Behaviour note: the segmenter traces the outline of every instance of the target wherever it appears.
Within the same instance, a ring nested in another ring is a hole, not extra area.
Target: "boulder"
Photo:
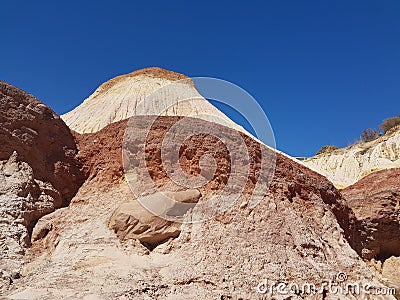
[[[155,213],[159,215],[167,214],[171,213],[176,214],[179,209],[179,203],[191,203],[195,205],[199,201],[201,194],[197,189],[177,192],[160,192],[144,197],[140,203],[136,200],[121,204],[112,215],[109,225],[121,240],[136,239],[151,249],[171,238],[179,237],[180,231],[180,224],[175,222],[169,221],[159,217]],[[176,201],[176,203],[169,203],[169,200]],[[146,209],[141,203],[145,203]],[[146,208],[151,208],[151,212]],[[182,215],[186,212],[180,212]]]
[[[400,291],[400,257],[399,257],[392,256],[387,259],[386,259],[382,265],[382,267],[381,272],[384,279],[389,283],[388,285],[396,286],[397,290],[397,295]]]

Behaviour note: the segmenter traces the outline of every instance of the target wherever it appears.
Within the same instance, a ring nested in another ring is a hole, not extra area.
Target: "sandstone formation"
[[[396,282],[398,289],[400,286],[399,273],[392,266],[398,266],[400,254],[400,169],[391,169],[375,172],[362,179],[355,184],[343,190],[342,193],[346,199],[348,204],[354,212],[357,220],[357,229],[355,239],[355,248],[362,258],[369,260],[379,261],[379,269],[384,275],[384,277]]]
[[[53,111],[34,97],[7,83],[0,81],[0,139],[1,143],[0,156],[0,275],[3,279],[0,283],[0,294],[8,289],[10,283],[16,278],[23,262],[23,256],[27,247],[31,245],[30,237],[33,227],[38,219],[60,207],[67,205],[78,189],[83,178],[79,170],[79,166],[75,156],[77,151],[74,139],[66,125]]]
[[[318,155],[304,161],[306,166],[325,176],[339,188],[343,188],[353,184],[362,178],[373,172],[384,169],[400,167],[400,127],[396,127],[391,130],[381,137],[373,141],[364,143],[357,143],[349,147]]]
[[[133,116],[148,115],[158,115],[173,116],[188,116],[197,117],[230,126],[239,130],[244,130],[241,126],[237,125],[201,96],[196,89],[192,80],[184,75],[159,68],[148,68],[113,78],[99,86],[94,93],[87,98],[83,103],[70,112],[67,113],[61,117],[71,129],[79,133],[90,133],[98,131],[108,125],[115,122],[126,119]],[[168,95],[159,97],[158,95],[151,101],[146,101],[146,97],[150,95],[162,87],[166,87],[172,83],[175,83],[171,89],[166,92]],[[191,99],[188,101],[182,101],[182,99]]]
[[[147,210],[137,201],[131,201],[121,204],[113,214],[111,217],[109,227],[114,230],[118,237],[122,240],[135,239],[141,242],[142,244],[151,249],[166,241],[171,238],[175,238],[179,236],[180,232],[180,224],[169,221],[156,216]],[[149,201],[150,203],[158,208],[163,205],[165,197],[170,197],[179,202],[196,204],[201,196],[201,193],[197,190],[185,190],[187,191],[163,193],[159,192],[146,197],[145,201]],[[173,206],[166,208],[170,212],[174,210]]]
[[[390,296],[340,294],[335,296],[321,286],[323,282],[332,280],[339,281],[336,275],[340,272],[346,273],[348,283],[368,283],[375,287],[383,286],[350,246],[348,240],[352,242],[354,231],[354,215],[346,206],[340,194],[327,179],[280,154],[276,154],[276,168],[272,182],[265,189],[255,190],[256,183],[264,175],[259,173],[262,145],[245,135],[241,135],[246,143],[249,154],[250,173],[245,176],[245,188],[238,200],[229,210],[205,222],[181,224],[179,234],[154,248],[142,246],[137,235],[120,237],[108,228],[114,216],[124,211],[130,212],[135,199],[123,175],[121,159],[123,139],[127,121],[110,124],[99,132],[82,135],[79,139],[80,158],[88,179],[79,190],[70,205],[40,219],[34,230],[35,241],[29,253],[21,278],[15,284],[6,299],[57,299],[62,298],[93,299],[271,299],[271,294],[259,294],[256,289],[259,283],[266,278],[273,282],[296,283],[313,283],[318,288],[315,295],[285,295],[274,293],[276,299],[394,299]],[[212,138],[206,135],[198,135],[187,141],[179,150],[180,162],[185,173],[195,175],[201,174],[201,157],[208,153],[216,155],[217,172],[211,178],[209,183],[199,189],[201,195],[194,209],[210,197],[221,192],[226,185],[231,166],[225,156],[234,156]],[[181,190],[168,178],[160,162],[160,144],[168,131],[180,118],[161,117],[153,129],[146,147],[148,170],[155,182],[158,190],[175,193]],[[255,191],[263,200],[253,208],[250,204],[251,197]],[[230,129],[220,126],[219,130],[231,135]],[[142,172],[139,165],[135,169],[138,173]],[[157,234],[156,230],[150,230],[152,234]],[[123,203],[131,203],[127,208]]]

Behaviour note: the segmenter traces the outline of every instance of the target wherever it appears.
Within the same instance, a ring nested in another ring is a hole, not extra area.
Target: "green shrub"
[[[339,149],[338,147],[331,145],[325,145],[327,146],[323,146],[317,153],[317,155],[325,153],[329,153],[335,151],[333,150]]]
[[[380,127],[385,133],[395,126],[400,125],[400,116],[395,117],[389,118],[384,120],[380,126]]]
[[[364,130],[361,135],[360,138],[362,142],[369,142],[374,140],[378,138],[382,135],[381,132],[375,129],[369,129],[371,128]]]

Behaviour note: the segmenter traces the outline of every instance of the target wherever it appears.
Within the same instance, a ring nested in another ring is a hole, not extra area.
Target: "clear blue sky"
[[[328,144],[346,146],[357,138],[363,129],[377,126],[384,118],[400,114],[400,0],[319,1],[244,1],[239,4],[229,1],[17,1],[2,1],[0,23],[0,78],[31,93],[50,106],[59,114],[65,113],[81,103],[99,84],[114,76],[149,66],[158,66],[193,76],[213,76],[236,83],[252,94],[265,110],[273,127],[278,148],[292,155],[307,156],[314,154],[321,146]]]

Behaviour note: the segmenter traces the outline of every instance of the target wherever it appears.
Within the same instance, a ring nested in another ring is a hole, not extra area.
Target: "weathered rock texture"
[[[272,298],[268,295],[259,295],[255,289],[260,281],[267,278],[271,281],[301,284],[305,282],[314,283],[319,289],[322,281],[332,280],[338,272],[346,272],[349,282],[369,283],[373,286],[381,286],[373,273],[350,246],[344,235],[351,241],[353,216],[338,192],[328,180],[280,154],[276,156],[276,172],[270,187],[263,190],[261,203],[252,209],[248,204],[258,175],[254,173],[245,177],[246,187],[241,197],[230,210],[207,222],[180,225],[180,234],[150,251],[141,245],[136,236],[121,240],[108,227],[113,214],[125,203],[136,201],[126,182],[122,177],[121,148],[126,122],[122,121],[108,126],[99,132],[81,136],[79,147],[84,168],[89,177],[73,200],[69,207],[60,209],[40,220],[34,230],[36,239],[30,252],[30,261],[23,270],[23,276],[8,295],[8,299],[54,299],[63,298],[86,299],[255,299]],[[225,186],[230,165],[225,161],[226,149],[207,136],[195,136],[180,152],[182,168],[190,174],[198,174],[200,157],[206,153],[217,153],[216,162],[226,168],[219,168],[209,184],[199,189],[201,193],[199,204],[206,197],[218,192]],[[160,142],[168,129],[178,120],[172,117],[161,117],[148,141],[148,159],[149,171],[158,170],[152,173],[159,189],[177,192],[175,184],[171,183],[160,167]],[[276,299],[361,299],[358,295],[333,295],[321,290],[316,296],[276,295]],[[257,170],[261,145],[243,134],[250,155],[251,171]],[[372,295],[362,299],[394,299]],[[344,234],[336,218],[348,229]],[[220,127],[221,131],[229,129]],[[221,149],[215,152],[213,148]]]
[[[400,167],[400,126],[394,128],[381,137],[373,141],[365,143],[358,143],[349,147],[318,155],[304,161],[306,166],[325,176],[334,183],[336,187],[343,188],[353,184],[370,173],[384,169]]]
[[[0,160],[7,160],[15,150],[18,154],[20,160],[29,164],[34,171],[35,178],[42,181],[51,183],[54,188],[61,193],[64,203],[67,203],[75,194],[81,184],[83,179],[80,175],[79,168],[75,159],[77,151],[74,139],[65,123],[47,106],[31,95],[7,83],[0,81],[0,139],[1,143],[0,152]]]
[[[62,204],[62,199],[60,193],[53,188],[51,184],[34,179],[34,174],[32,169],[27,163],[18,161],[18,157],[15,151],[8,161],[0,161],[0,249],[1,253],[0,260],[0,272],[2,272],[4,277],[10,276],[12,272],[20,270],[23,260],[23,256],[27,248],[31,245],[30,236],[32,228],[36,221],[42,216],[52,212]],[[6,280],[0,283],[0,292],[6,290],[10,282],[10,278],[3,278]]]
[[[376,172],[362,179],[355,184],[343,190],[342,192],[348,204],[354,212],[357,220],[357,229],[355,239],[355,248],[362,258],[369,260],[381,261],[379,270],[383,272],[385,277],[395,281],[399,289],[400,287],[400,280],[398,275],[398,271],[390,271],[391,267],[400,256],[400,169],[390,169]]]
[[[121,204],[116,210],[111,217],[109,227],[114,230],[118,237],[122,240],[136,239],[151,250],[155,247],[171,238],[175,238],[179,236],[180,232],[180,224],[178,223],[169,221],[156,216],[143,207],[138,201],[129,201],[129,202]],[[144,201],[149,201],[154,205],[160,206],[164,204],[165,200],[163,199],[166,197],[172,198],[179,203],[189,203],[196,204],[201,196],[201,193],[197,190],[187,190],[185,191],[176,192],[156,193],[148,196]],[[174,207],[172,206],[167,208],[168,210],[173,211]]]
[[[215,107],[202,97],[196,89],[192,80],[184,75],[159,68],[148,68],[113,78],[99,86],[93,94],[89,97],[80,105],[70,112],[61,117],[71,129],[79,133],[91,133],[99,130],[112,123],[122,120],[127,119],[132,116],[151,115],[180,116],[192,116],[227,125],[238,130],[244,130],[242,127],[233,122]],[[159,97],[150,101],[145,101],[146,97],[163,87],[170,85],[171,83],[175,83],[172,90],[165,90],[167,96]],[[182,99],[191,99],[188,101],[182,101]],[[175,84],[178,80],[180,84]]]
[[[362,179],[355,184],[343,190],[342,192],[348,204],[354,212],[357,220],[363,229],[356,238],[357,250],[363,258],[369,259],[374,258],[378,259],[388,257],[392,255],[400,256],[400,169],[390,169],[376,172]]]
[[[389,286],[397,287],[396,288],[397,293],[396,291],[397,298],[399,298],[400,288],[400,257],[398,256],[392,256],[388,258],[383,262],[378,270],[382,275],[383,281]],[[375,264],[375,268],[378,264],[379,267],[379,263]]]
[[[77,151],[74,139],[64,122],[48,107],[32,96],[0,80],[0,228],[0,272],[5,279],[0,284],[0,293],[6,290],[20,268],[26,248],[30,246],[30,237],[32,229],[38,219],[60,207],[67,205],[78,189],[84,177],[80,174],[78,162],[75,158]]]

